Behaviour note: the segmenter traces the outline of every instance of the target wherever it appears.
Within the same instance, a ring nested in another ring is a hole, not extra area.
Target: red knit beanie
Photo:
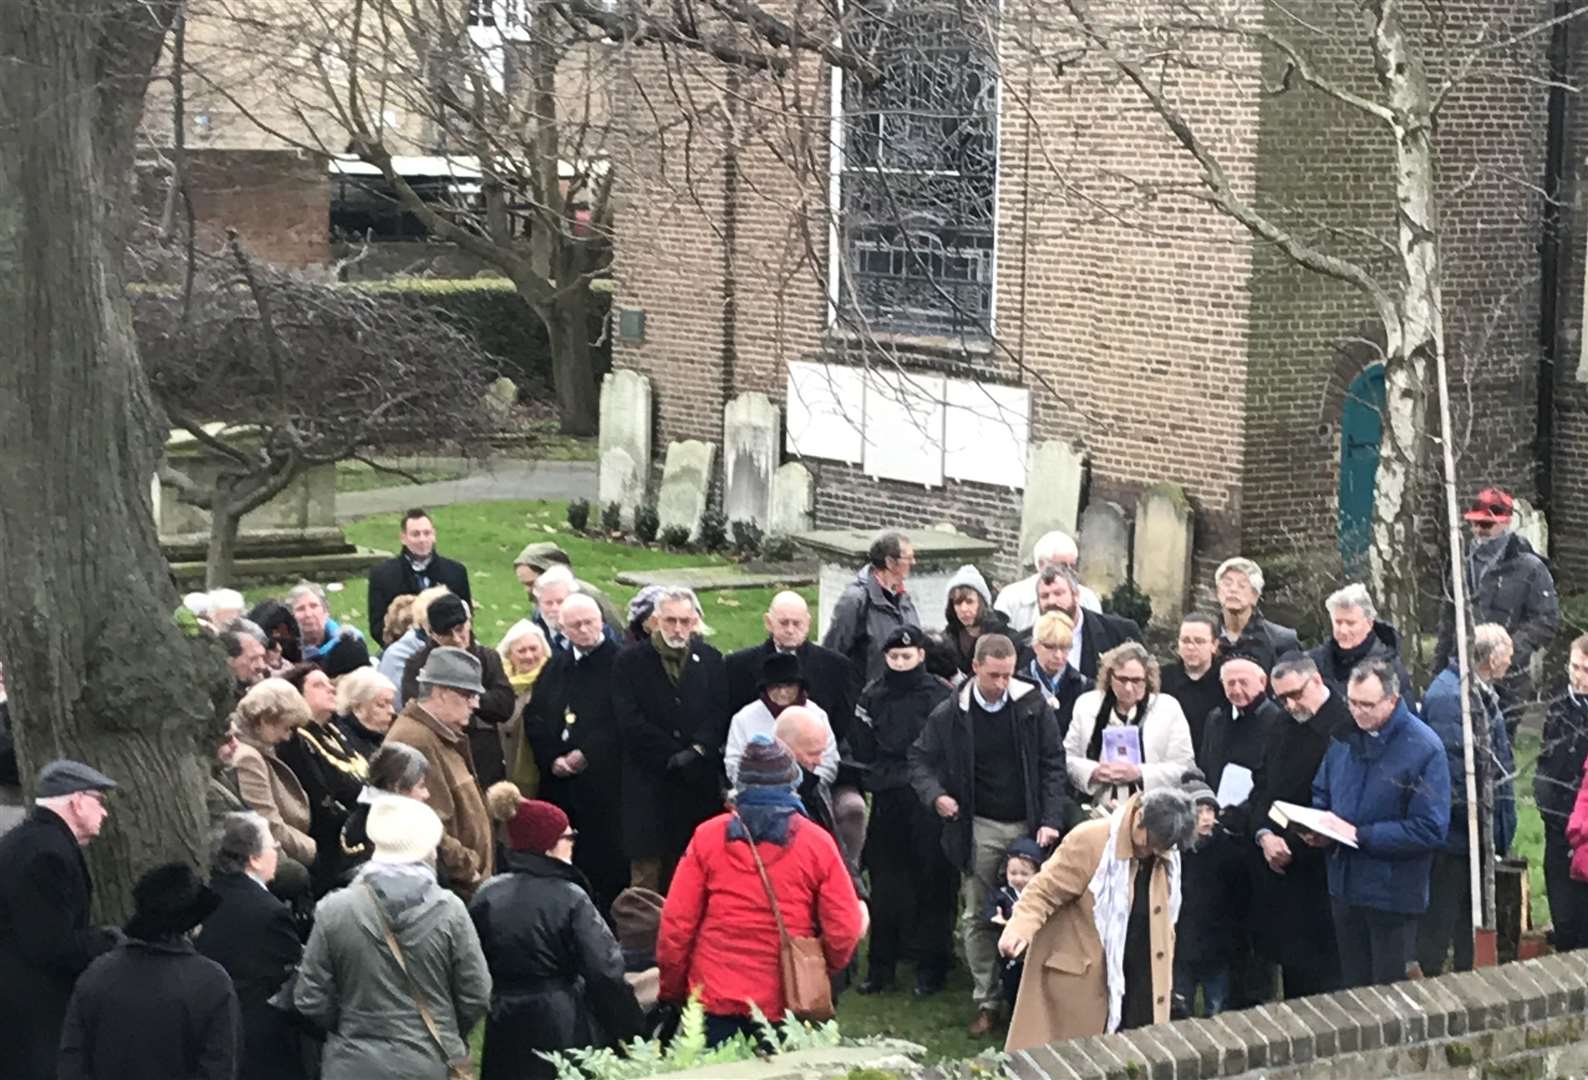
[[[510,849],[520,852],[548,853],[556,844],[569,827],[569,819],[562,809],[546,801],[525,799],[519,803],[515,814],[506,824]]]

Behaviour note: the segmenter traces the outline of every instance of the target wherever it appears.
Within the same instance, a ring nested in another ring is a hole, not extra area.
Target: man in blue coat
[[[1328,879],[1343,980],[1345,988],[1401,980],[1412,955],[1418,918],[1427,910],[1433,853],[1445,841],[1450,811],[1450,780],[1443,743],[1406,705],[1392,663],[1371,658],[1352,670],[1346,699],[1356,727],[1339,736],[1326,753],[1312,784],[1312,806],[1325,811],[1327,825],[1354,845],[1337,844],[1328,861]],[[1334,842],[1314,834],[1308,842],[1322,847]]]

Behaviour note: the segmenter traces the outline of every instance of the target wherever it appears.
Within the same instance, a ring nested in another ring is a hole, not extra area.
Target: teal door
[[[1340,551],[1348,574],[1365,572],[1371,539],[1372,511],[1382,429],[1382,413],[1386,398],[1383,366],[1375,363],[1353,381],[1347,393],[1341,420],[1341,455],[1338,505]]]

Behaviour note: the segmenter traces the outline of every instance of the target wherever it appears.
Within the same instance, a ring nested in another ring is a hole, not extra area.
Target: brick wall
[[[1557,574],[1569,583],[1588,584],[1588,367],[1582,363],[1585,340],[1584,289],[1585,246],[1588,242],[1588,163],[1583,156],[1588,144],[1588,107],[1574,95],[1566,95],[1567,156],[1561,193],[1559,305],[1557,311],[1557,350],[1554,371],[1553,485],[1550,504],[1551,556]],[[1588,38],[1579,27],[1569,31],[1572,44],[1569,76],[1578,86],[1588,79]]]
[[[1471,1076],[1575,1076],[1588,1067],[1583,1015],[1588,1005],[1588,954],[1570,953],[1458,974],[1311,997],[1105,1036],[1068,1040],[1013,1054],[1009,1068],[1019,1080],[1201,1080],[1213,1077],[1265,1077],[1274,1080],[1329,1080],[1340,1077],[1423,1077],[1427,1080],[1455,1080]]]

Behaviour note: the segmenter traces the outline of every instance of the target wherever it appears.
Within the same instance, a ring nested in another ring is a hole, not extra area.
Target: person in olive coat
[[[644,1016],[626,979],[622,949],[595,906],[587,880],[572,864],[576,835],[562,809],[546,801],[522,799],[516,786],[506,782],[494,785],[489,794],[492,816],[505,823],[509,849],[506,872],[487,880],[471,900],[470,913],[491,972],[493,989],[484,1042],[481,1080],[553,1080],[557,1068],[537,1052],[615,1045],[637,1036],[644,1028]]]
[[[108,814],[104,798],[117,784],[102,774],[78,762],[62,760],[50,763],[40,771],[35,787],[35,807],[23,822],[0,838],[0,1049],[0,1072],[9,1080],[55,1080],[61,1027],[76,980],[92,961],[115,946],[119,937],[114,931],[90,927],[88,920],[93,886],[81,849],[97,835]]]
[[[184,863],[169,863],[146,872],[134,886],[135,913],[125,926],[126,940],[114,950],[97,958],[79,979],[68,1008],[61,1036],[58,1077],[62,1080],[231,1080],[237,1076],[241,1031],[238,1002],[230,977],[218,963],[196,953],[189,933],[215,911],[222,899]]]
[[[229,975],[238,1000],[242,1024],[239,1080],[304,1080],[306,1073],[299,1032],[287,1012],[268,1003],[295,968],[303,952],[290,909],[268,891],[280,857],[279,848],[262,816],[249,812],[229,814],[223,819],[213,845],[211,888],[220,899],[219,907],[204,921],[194,943],[199,953],[221,965]]]

